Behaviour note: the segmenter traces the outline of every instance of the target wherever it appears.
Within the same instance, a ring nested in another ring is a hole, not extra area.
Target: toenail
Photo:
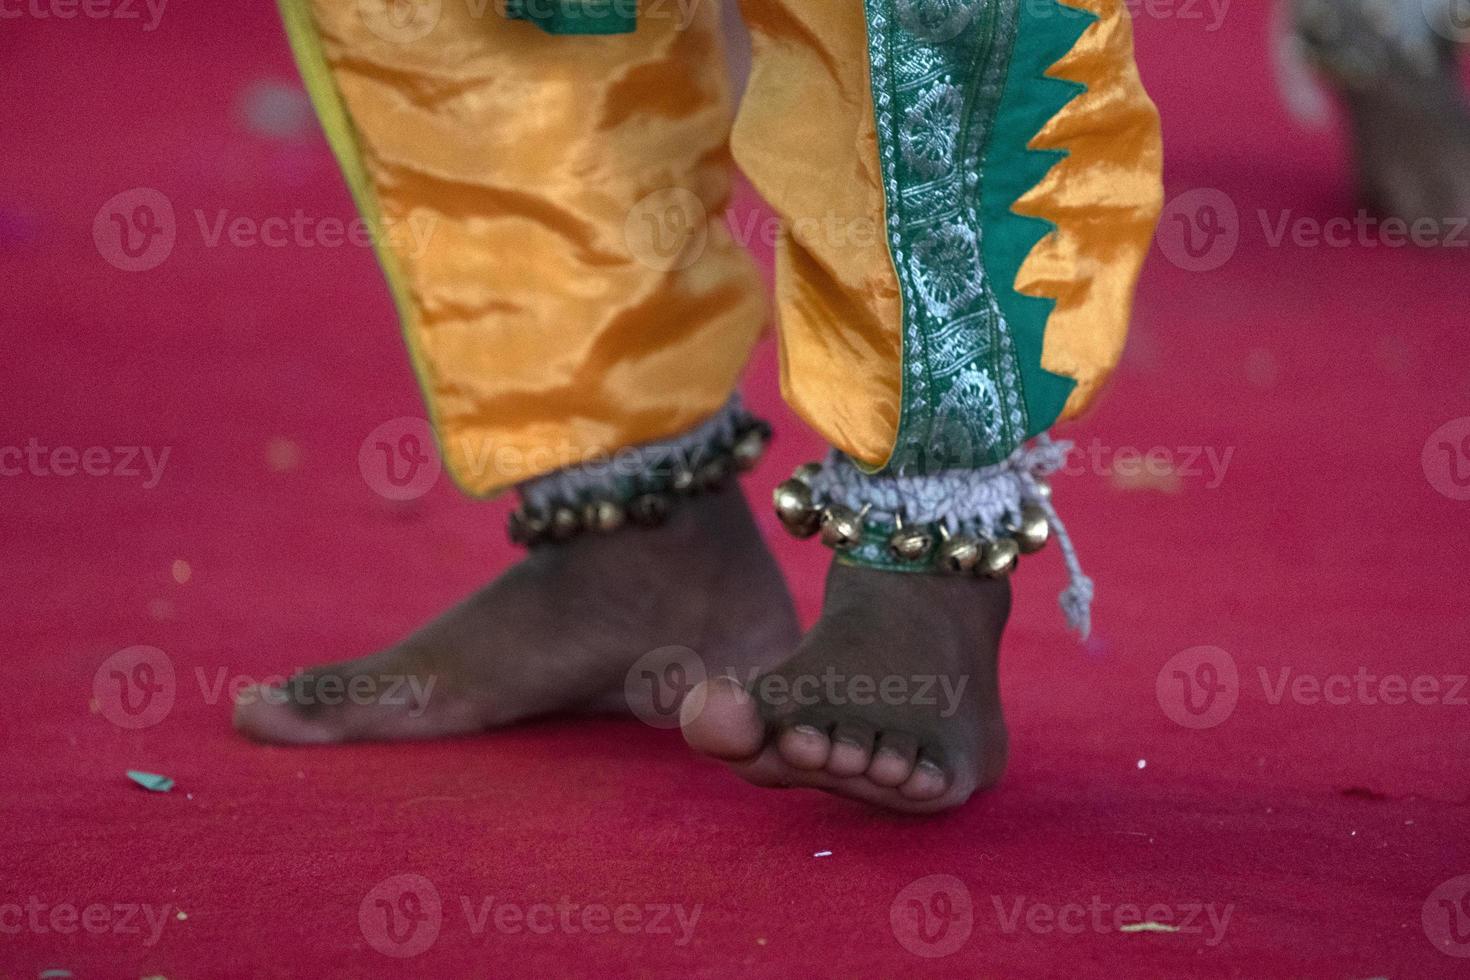
[[[792,730],[805,736],[823,737],[823,732],[815,727],[810,725],[796,725]]]
[[[937,764],[928,760],[924,760],[919,762],[916,768],[923,771],[927,774],[933,775],[943,779],[945,771]]]

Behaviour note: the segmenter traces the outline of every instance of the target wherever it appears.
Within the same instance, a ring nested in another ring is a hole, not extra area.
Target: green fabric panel
[[[635,0],[507,0],[507,16],[513,19],[527,20],[548,33],[560,35],[606,35],[632,33],[636,30],[637,13]]]
[[[1014,288],[1020,268],[1038,242],[1057,227],[1052,222],[1014,213],[1013,203],[1037,185],[1057,162],[1066,156],[1065,151],[1026,149],[1030,141],[1073,99],[1086,90],[1080,83],[1048,77],[1045,73],[1070,52],[1097,15],[1053,0],[1023,0],[1009,74],[994,121],[984,160],[981,209],[984,231],[982,250],[989,281],[1006,286],[995,291],[1016,348],[1026,404],[1027,438],[1048,430],[1056,421],[1076,384],[1073,380],[1047,371],[1040,366],[1046,326],[1055,304],[1054,300],[1023,295]]]

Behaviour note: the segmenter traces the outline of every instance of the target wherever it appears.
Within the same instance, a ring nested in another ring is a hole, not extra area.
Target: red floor
[[[337,173],[306,119],[269,5],[178,4],[143,20],[37,17],[32,11],[0,29],[0,447],[69,447],[107,475],[44,476],[40,465],[0,479],[5,684],[0,686],[0,976],[1449,977],[1470,975],[1469,512],[1430,433],[1470,412],[1465,313],[1468,249],[1273,246],[1267,231],[1289,210],[1316,222],[1352,209],[1347,177],[1331,136],[1293,129],[1278,107],[1265,62],[1265,15],[1255,4],[1229,8],[1221,29],[1180,15],[1140,21],[1142,65],[1167,120],[1171,194],[1208,187],[1231,199],[1241,215],[1239,248],[1219,270],[1190,272],[1155,251],[1117,384],[1099,413],[1070,432],[1097,460],[1057,493],[1098,584],[1095,638],[1084,649],[1065,636],[1053,603],[1062,574],[1055,554],[1026,568],[1005,661],[1006,704],[1014,727],[1014,764],[1000,789],[939,820],[895,819],[817,795],[760,793],[637,721],[548,721],[525,729],[437,744],[311,750],[256,748],[234,737],[222,684],[367,651],[466,593],[513,558],[501,535],[502,507],[459,498],[443,479],[426,497],[390,505],[363,481],[358,449],[378,424],[422,411],[371,254],[359,247],[241,247],[207,241],[219,216],[351,218]],[[173,253],[157,269],[125,273],[94,244],[94,217],[113,194],[142,186],[160,191],[178,219]],[[128,730],[109,722],[113,701],[92,702],[114,652],[143,644],[163,651],[174,672],[171,710],[156,725]],[[764,349],[750,380],[751,401],[777,418],[782,440],[747,490],[763,498],[770,484],[817,447],[779,406]],[[1201,645],[1235,666],[1213,711],[1192,716],[1182,706],[1171,657]],[[794,545],[766,524],[808,618],[817,610],[819,549]],[[1341,681],[1361,673],[1418,683],[1421,702],[1382,704]],[[378,900],[431,917],[390,936]],[[123,774],[150,770],[177,781],[171,793],[145,793]],[[1153,475],[1135,473],[1126,452],[1156,449]],[[1182,927],[1177,933],[1120,929],[1138,917]],[[115,447],[147,447],[161,475]],[[1308,703],[1316,682],[1345,703]]]

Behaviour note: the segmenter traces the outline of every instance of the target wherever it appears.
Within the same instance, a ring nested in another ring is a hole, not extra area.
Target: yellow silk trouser
[[[733,156],[782,220],[776,284],[784,394],[795,410],[833,445],[869,466],[885,463],[900,428],[904,300],[888,245],[864,6],[860,0],[744,0],[743,11],[754,37],[754,73],[735,121],[715,3],[645,5],[635,34],[554,37],[474,0],[279,0],[299,65],[360,209],[370,222],[447,466],[464,489],[479,496],[622,447],[674,435],[710,416],[727,400],[768,316],[761,281],[725,219]],[[1017,279],[1057,300],[1042,363],[1077,383],[1066,414],[1083,409],[1117,360],[1157,190],[1156,118],[1133,70],[1129,24],[1120,0],[1071,0],[1101,15],[1070,56],[1071,77],[1089,88],[1037,141],[1106,143],[1109,130],[1131,127],[1140,134],[1120,158],[1038,186],[1027,207],[1059,224]]]

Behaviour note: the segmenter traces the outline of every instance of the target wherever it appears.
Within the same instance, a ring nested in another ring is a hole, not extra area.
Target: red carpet
[[[1216,33],[1201,19],[1141,18],[1141,62],[1167,120],[1170,194],[1215,188],[1239,208],[1239,249],[1216,271],[1188,271],[1154,254],[1126,362],[1101,412],[1068,434],[1096,452],[1057,491],[1100,592],[1094,639],[1081,650],[1064,634],[1053,602],[1062,574],[1055,552],[1025,569],[1003,671],[1015,753],[1002,788],[941,819],[903,821],[820,796],[759,792],[687,752],[678,736],[629,721],[561,722],[438,744],[291,751],[247,745],[228,726],[228,684],[368,650],[401,634],[511,561],[500,527],[504,508],[459,498],[445,480],[414,502],[390,505],[358,473],[358,446],[378,424],[423,413],[371,254],[359,246],[210,244],[219,218],[350,219],[353,213],[328,152],[307,121],[269,5],[168,5],[153,32],[140,20],[24,16],[0,29],[0,259],[4,289],[0,448],[36,446],[37,464],[2,455],[4,668],[0,808],[0,975],[102,977],[388,976],[661,977],[1454,977],[1470,969],[1470,876],[1467,673],[1467,504],[1457,490],[1430,434],[1470,412],[1464,295],[1470,250],[1272,245],[1281,212],[1320,221],[1354,208],[1334,137],[1296,131],[1278,108],[1266,65],[1265,11],[1237,4]],[[121,272],[94,242],[94,217],[114,193],[156,188],[176,212],[173,252],[152,271]],[[167,716],[140,730],[113,725],[107,657],[137,644],[159,648],[174,671]],[[747,487],[755,498],[817,446],[778,405],[767,348],[751,373],[750,399],[779,421],[778,450]],[[807,617],[816,613],[822,552],[787,541],[766,522]],[[1218,647],[1217,701],[1183,706],[1176,653]],[[125,779],[129,768],[172,776],[172,793],[148,793]],[[1157,449],[1151,475],[1117,451]],[[1359,692],[1358,673],[1389,680]],[[1142,917],[1179,932],[1133,929]]]

